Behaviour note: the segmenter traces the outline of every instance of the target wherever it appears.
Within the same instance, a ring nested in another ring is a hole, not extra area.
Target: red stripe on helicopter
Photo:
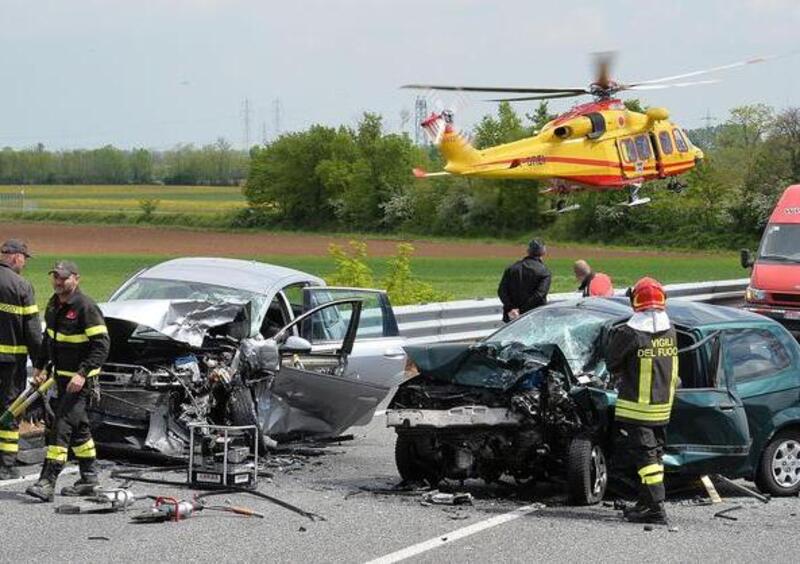
[[[582,164],[598,166],[602,166],[616,168],[620,165],[618,161],[609,161],[594,159],[590,159],[570,157],[544,156],[534,156],[532,157],[525,157],[499,160],[484,163],[480,163],[476,166],[488,166],[500,164],[510,164],[516,162],[520,164],[524,164],[531,161],[575,164]]]
[[[567,177],[558,177],[569,182],[576,182],[590,186],[610,188],[608,189],[619,187],[626,186],[639,179],[625,178],[613,175],[579,175],[573,176],[571,175]]]
[[[665,169],[671,169],[683,167],[690,167],[694,164],[694,160],[690,160],[688,161],[684,161],[672,163],[665,163],[664,166]]]
[[[574,157],[544,156],[540,157],[530,157],[488,162],[489,163],[481,163],[476,166],[487,166],[497,164],[509,164],[516,161],[523,165],[526,162],[537,158],[542,160],[546,163],[575,164],[580,164],[592,166],[600,166],[617,169],[620,165],[620,161],[610,161],[595,159],[590,159]],[[625,171],[635,171],[637,170],[635,165],[624,164],[622,167]],[[639,171],[646,171],[655,172],[655,165],[648,165]]]

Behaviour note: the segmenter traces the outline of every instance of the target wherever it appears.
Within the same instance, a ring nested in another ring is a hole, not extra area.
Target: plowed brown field
[[[11,223],[0,227],[0,239],[16,237],[26,240],[35,254],[128,254],[196,256],[232,256],[287,255],[326,256],[331,243],[346,245],[350,238],[323,235],[258,232],[240,233],[123,226],[87,226],[35,223]],[[463,258],[514,258],[524,254],[524,245],[500,243],[462,242],[410,240],[415,248],[415,256]],[[553,244],[548,247],[549,255],[554,258],[586,255],[594,258],[666,256],[680,257],[698,255],[684,253],[600,248],[566,244]],[[388,256],[394,254],[398,240],[366,238],[370,256]]]

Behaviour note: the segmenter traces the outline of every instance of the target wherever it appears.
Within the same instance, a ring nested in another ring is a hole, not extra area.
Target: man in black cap
[[[50,271],[54,293],[47,305],[45,314],[46,328],[40,353],[34,363],[34,381],[43,382],[48,375],[43,371],[46,364],[51,363],[56,382],[58,396],[53,408],[55,418],[47,431],[45,460],[39,480],[26,489],[26,493],[43,501],[52,501],[58,476],[66,463],[70,446],[79,463],[80,479],[72,486],[62,489],[62,495],[88,495],[98,483],[95,445],[92,438],[86,409],[101,368],[109,353],[110,341],[102,313],[94,301],[79,290],[80,275],[77,265],[70,261],[58,261]]]
[[[503,321],[507,322],[515,319],[525,312],[545,304],[551,283],[551,273],[542,260],[546,253],[546,247],[543,241],[539,239],[534,239],[529,242],[527,256],[508,267],[505,271],[498,288],[498,295],[503,305]]]
[[[21,274],[27,260],[31,255],[26,244],[22,240],[11,239],[4,242],[0,248],[0,410],[5,410],[22,391],[25,384],[27,357],[36,358],[42,340],[41,327],[33,287]],[[6,428],[0,428],[0,480],[13,479],[20,476],[15,466],[19,439],[19,433],[16,421],[12,421]]]

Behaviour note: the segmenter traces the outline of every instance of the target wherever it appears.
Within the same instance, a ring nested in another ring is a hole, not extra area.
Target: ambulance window
[[[679,152],[688,152],[688,147],[684,138],[682,134],[679,129],[673,129],[673,135],[675,140],[675,144]]]
[[[658,137],[661,148],[662,154],[667,155],[671,154],[673,151],[673,147],[671,139],[669,133],[666,131],[660,131]]]
[[[621,139],[623,157],[626,162],[632,162],[636,161],[636,153],[634,144],[631,139]]]
[[[651,158],[651,153],[650,146],[648,138],[644,135],[640,135],[635,138],[635,142],[639,160],[647,160]]]

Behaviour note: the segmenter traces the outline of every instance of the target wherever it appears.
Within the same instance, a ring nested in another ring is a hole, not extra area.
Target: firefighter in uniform
[[[3,243],[0,249],[1,256],[0,261],[0,411],[4,411],[22,391],[26,377],[26,360],[29,355],[33,359],[38,354],[41,341],[41,328],[33,287],[20,274],[30,256],[27,245],[21,241],[12,239]],[[0,428],[0,480],[18,478],[19,474],[16,468],[16,456],[19,449],[19,433],[17,423],[13,421],[5,428]]]
[[[46,327],[40,354],[35,362],[34,381],[42,382],[48,376],[43,369],[50,363],[57,385],[57,397],[53,407],[54,419],[47,432],[47,448],[45,460],[39,480],[27,489],[26,493],[44,501],[53,501],[57,478],[66,463],[70,446],[79,464],[80,478],[74,485],[63,489],[61,495],[83,495],[90,492],[98,483],[95,446],[90,431],[87,409],[99,372],[109,353],[110,341],[102,313],[94,301],[79,290],[79,268],[71,261],[58,261],[50,272],[54,293],[47,305],[45,315]]]
[[[612,333],[608,348],[607,365],[617,384],[618,394],[615,411],[615,417],[620,432],[626,440],[628,453],[636,467],[640,483],[638,502],[623,512],[627,521],[666,524],[663,458],[665,439],[665,428],[669,421],[675,389],[679,383],[676,333],[666,313],[666,295],[662,286],[653,278],[641,278],[629,292],[634,314],[630,320]]]

